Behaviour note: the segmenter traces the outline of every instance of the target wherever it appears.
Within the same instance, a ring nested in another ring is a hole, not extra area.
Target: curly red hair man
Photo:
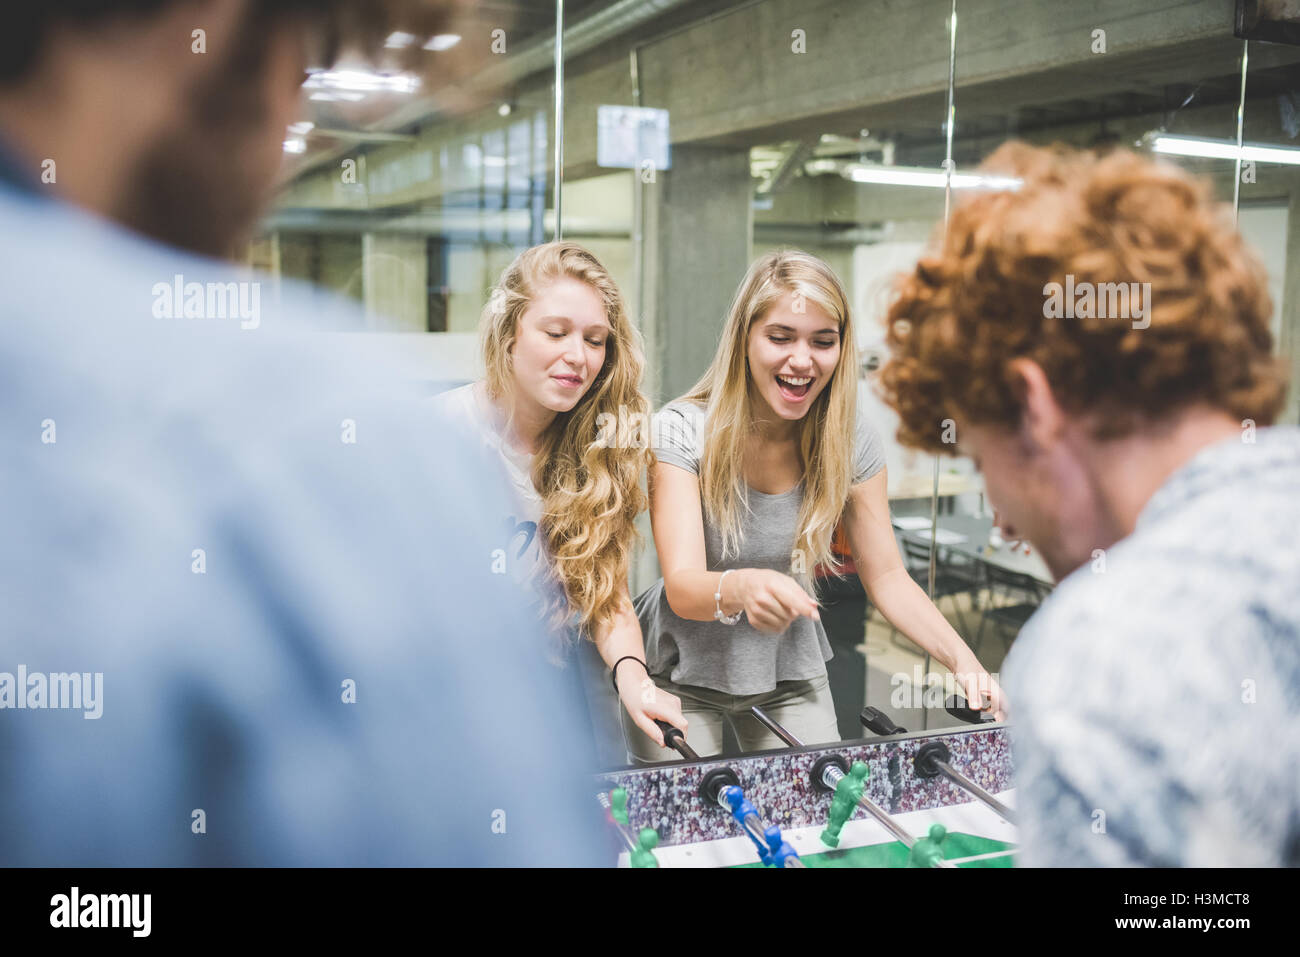
[[[1020,181],[1015,188],[981,192],[959,203],[938,245],[902,280],[886,319],[891,359],[881,373],[881,391],[900,416],[899,439],[906,446],[973,457],[1008,535],[1032,540],[1061,584],[1020,634],[1003,669],[1011,706],[1023,864],[1200,865],[1300,863],[1300,798],[1292,769],[1300,751],[1293,740],[1266,752],[1262,743],[1300,719],[1294,688],[1300,685],[1300,545],[1300,429],[1273,425],[1285,400],[1286,380],[1273,348],[1265,273],[1206,184],[1173,166],[1120,150],[1105,155],[1009,142],[991,155],[982,169]]]

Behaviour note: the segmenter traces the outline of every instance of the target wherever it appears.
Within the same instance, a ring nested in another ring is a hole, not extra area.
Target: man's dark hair
[[[344,47],[355,48],[369,54],[378,50],[389,33],[399,29],[418,35],[430,35],[441,29],[455,3],[420,3],[416,0],[249,0],[250,19],[261,28],[283,18],[301,18],[316,26],[319,38],[316,67],[330,67]],[[0,87],[21,81],[37,66],[50,35],[57,29],[65,27],[91,30],[110,22],[134,19],[146,20],[169,7],[194,4],[194,0],[19,0],[14,11],[6,11],[4,29],[0,31]]]
[[[241,160],[264,133],[268,105],[262,80],[277,28],[292,24],[305,30],[307,68],[329,68],[345,52],[379,64],[419,67],[419,44],[412,44],[408,52],[384,50],[384,39],[397,29],[418,36],[433,35],[454,24],[458,0],[245,0],[222,56],[180,92],[185,105],[173,122],[140,152],[108,215],[123,225],[168,244],[216,256],[229,256],[239,247],[269,198],[269,184],[235,173]],[[197,27],[204,6],[195,0],[24,0],[22,10],[0,35],[0,95],[42,70],[41,64],[52,38],[69,31],[95,36],[107,30],[146,24],[163,14],[194,9]]]

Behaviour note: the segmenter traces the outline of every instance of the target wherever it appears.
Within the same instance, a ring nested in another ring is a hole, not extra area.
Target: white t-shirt
[[[501,516],[500,553],[492,556],[494,571],[501,568],[520,584],[536,593],[538,576],[543,572],[544,553],[538,527],[542,512],[542,501],[530,477],[534,455],[514,449],[505,438],[503,417],[487,397],[481,383],[477,382],[439,394],[434,398],[435,408],[455,425],[475,437],[491,450],[494,460],[499,460],[515,494],[516,507],[511,513]]]
[[[490,559],[493,569],[510,575],[540,607],[545,607],[542,594],[550,572],[539,528],[542,511],[542,501],[530,477],[535,455],[514,449],[504,437],[504,417],[489,400],[481,381],[438,394],[433,400],[435,412],[485,444],[493,461],[499,461],[514,493],[514,509],[500,516],[498,546]],[[599,655],[591,641],[577,641],[576,653],[588,660],[584,668],[574,658],[572,642],[578,633],[579,617],[571,613],[565,635],[553,634],[547,653],[551,663],[564,670],[576,691],[587,699],[591,722],[588,726],[603,760],[611,763],[623,760],[624,754],[616,703]]]

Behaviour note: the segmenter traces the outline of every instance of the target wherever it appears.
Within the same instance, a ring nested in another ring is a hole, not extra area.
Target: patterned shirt
[[[1277,426],[1208,446],[1167,479],[1141,512],[1134,533],[1067,577],[1022,631],[1006,665],[1024,866],[1294,866],[1300,864],[1300,494],[1300,429]]]

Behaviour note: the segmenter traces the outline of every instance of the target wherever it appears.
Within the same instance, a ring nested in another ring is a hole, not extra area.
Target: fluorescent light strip
[[[423,45],[424,50],[436,52],[441,52],[450,49],[458,44],[462,38],[460,35],[450,34],[440,34],[432,37],[428,42]]]
[[[312,73],[303,86],[307,89],[315,91],[344,92],[391,92],[406,93],[413,92],[420,84],[419,78],[410,74],[398,74],[388,75],[358,70],[331,70]]]
[[[462,39],[461,35],[452,34],[440,34],[432,37],[423,45],[422,49],[434,52],[441,52],[456,46]],[[417,39],[415,35],[405,32],[398,31],[391,34],[386,38],[385,47],[389,49],[403,49],[409,47],[415,43]]]
[[[1238,148],[1234,142],[1181,137],[1159,136],[1154,139],[1152,147],[1155,152],[1166,154],[1217,159],[1236,160],[1238,155]],[[1295,148],[1243,145],[1240,150],[1241,159],[1269,163],[1300,165],[1300,149]]]
[[[843,175],[855,182],[875,184],[943,188],[949,180],[944,172],[915,168],[856,165],[847,168]],[[952,188],[1001,189],[1013,190],[1019,188],[1022,181],[1017,178],[954,172],[951,177]]]

